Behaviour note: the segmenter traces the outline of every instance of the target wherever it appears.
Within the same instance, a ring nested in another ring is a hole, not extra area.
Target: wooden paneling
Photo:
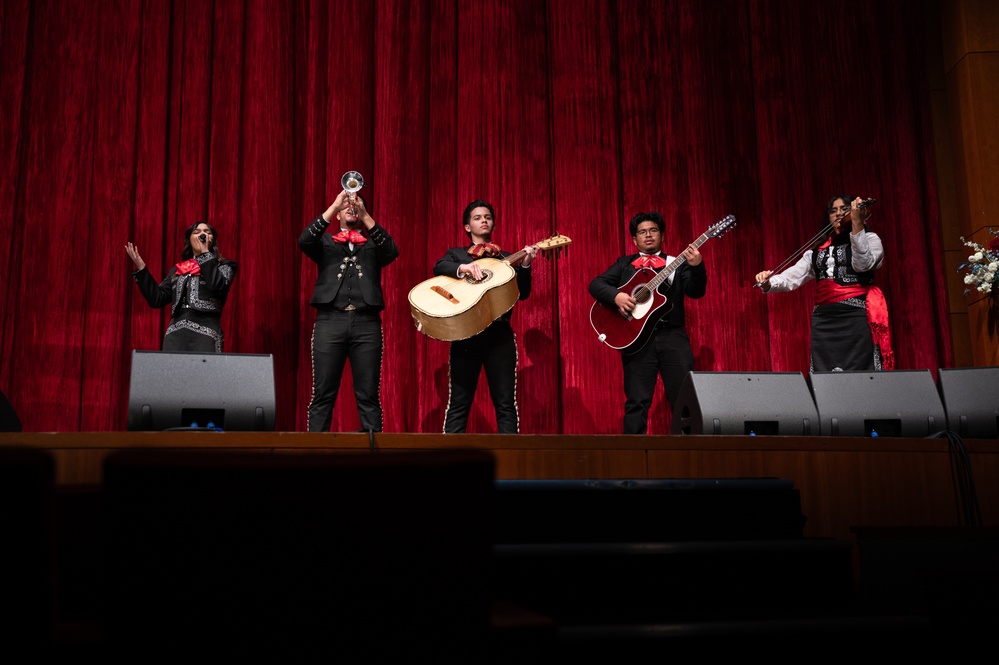
[[[999,292],[989,297],[981,298],[969,305],[968,310],[969,326],[971,342],[974,358],[974,366],[981,367],[999,366]]]
[[[649,477],[645,450],[613,450],[609,449],[585,450],[555,450],[515,451],[498,449],[494,451],[497,459],[497,477],[505,479],[585,479],[644,478]]]
[[[940,0],[940,31],[941,29],[945,68],[948,70],[954,67],[958,61],[969,53],[993,51],[999,51],[999,5],[993,0]]]
[[[375,454],[410,451],[469,448],[487,450],[495,455],[499,479],[594,479],[779,478],[792,480],[800,492],[808,536],[851,539],[851,528],[869,526],[959,526],[963,521],[955,480],[955,459],[945,439],[862,439],[842,437],[649,436],[468,435],[412,434],[376,434]],[[369,438],[363,434],[253,433],[35,433],[0,434],[0,447],[20,446],[48,450],[55,456],[57,485],[100,485],[102,461],[109,451],[127,448],[155,448],[271,451],[274,455],[308,452],[371,454]],[[983,521],[987,525],[999,526],[999,441],[965,441],[970,453]]]
[[[650,452],[650,471],[655,477],[662,469],[678,470],[688,464],[689,477],[772,477],[792,479],[801,492],[802,510],[808,519],[805,530],[806,535],[850,539],[851,527],[871,525],[952,525],[960,522],[958,501],[951,483],[951,457],[945,448],[934,452],[906,450],[892,451],[828,451],[816,450],[782,451],[747,450],[743,451],[692,451]]]
[[[999,205],[999,162],[995,158],[995,146],[999,144],[999,4],[993,0],[924,0],[926,14],[927,80],[931,93],[941,230],[946,274],[943,278],[947,286],[955,367],[995,365],[999,341],[985,311],[971,312],[979,296],[963,297],[963,274],[956,273],[956,266],[965,261],[969,252],[958,244],[961,236],[987,242],[986,228],[998,226],[993,213]],[[969,312],[966,322],[962,315],[967,307]]]

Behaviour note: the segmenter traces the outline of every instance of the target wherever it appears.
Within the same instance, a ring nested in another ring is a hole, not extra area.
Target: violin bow
[[[770,271],[771,277],[779,273],[797,261],[804,253],[810,249],[814,249],[816,245],[831,233],[833,229],[833,224],[831,221],[817,234],[785,259],[780,264]],[[864,200],[858,205],[858,209],[863,209],[874,204],[877,200],[873,198],[869,198]],[[753,285],[754,288],[761,288],[766,280],[762,282],[758,282]]]

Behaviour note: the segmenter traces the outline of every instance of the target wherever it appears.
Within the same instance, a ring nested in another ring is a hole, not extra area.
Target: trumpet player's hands
[[[631,312],[635,309],[637,302],[635,298],[628,294],[620,291],[615,297],[614,302],[622,316],[629,319],[631,318]]]
[[[361,221],[365,226],[369,230],[373,228],[375,224],[375,221],[365,207],[363,200],[359,197],[355,197],[353,205],[357,219]]]
[[[137,271],[144,269],[146,265],[138,250],[132,242],[128,242],[125,247],[127,255],[132,261]]]
[[[470,276],[477,281],[483,279],[484,273],[481,267],[475,262],[459,265],[458,272],[460,276],[462,274]]]
[[[524,247],[525,257],[521,263],[522,267],[528,268],[531,264],[537,255],[539,251],[539,247],[536,245],[529,245]]]
[[[323,214],[323,219],[331,223],[339,212],[349,207],[350,201],[346,192],[342,190],[337,196],[335,200]]]

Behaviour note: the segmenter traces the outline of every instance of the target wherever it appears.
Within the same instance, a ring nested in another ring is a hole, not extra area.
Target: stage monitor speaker
[[[133,350],[128,406],[128,431],[162,431],[171,429],[206,428],[233,431],[273,431],[275,427],[275,392],[273,356],[269,354],[204,354],[173,352],[156,352]]]
[[[938,387],[947,417],[948,429],[966,438],[987,439],[999,439],[999,389],[999,367],[962,368],[940,369],[938,375]]]
[[[857,371],[829,372],[812,372],[809,378],[820,420],[820,428],[822,436],[891,437],[926,437],[946,429],[946,420],[941,400],[929,370],[897,370],[879,372]]]
[[[22,432],[22,424],[14,408],[4,393],[0,390],[0,432]]]
[[[803,435],[818,434],[818,416],[813,399],[803,375],[799,373],[692,372],[685,377],[674,408],[671,429],[671,434],[774,435]]]

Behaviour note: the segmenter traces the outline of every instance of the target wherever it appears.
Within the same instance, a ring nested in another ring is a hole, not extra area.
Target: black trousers
[[[665,393],[670,405],[674,404],[685,376],[694,369],[694,359],[688,336],[684,328],[678,327],[658,328],[645,346],[635,354],[622,354],[624,375],[625,409],[622,431],[626,434],[643,434],[647,432],[648,414],[652,403],[658,375],[662,377]]]
[[[469,339],[452,342],[449,355],[450,367],[450,394],[444,422],[444,433],[465,433],[480,373],[484,369],[496,415],[498,433],[519,433],[519,418],[516,400],[517,347],[514,332],[507,321],[497,321],[481,333]]]
[[[317,313],[312,340],[313,394],[308,410],[308,432],[327,432],[331,428],[332,416],[346,362],[350,362],[361,430],[382,431],[383,420],[380,399],[380,376],[383,350],[382,327],[379,312],[363,310],[346,312],[321,310]]]

